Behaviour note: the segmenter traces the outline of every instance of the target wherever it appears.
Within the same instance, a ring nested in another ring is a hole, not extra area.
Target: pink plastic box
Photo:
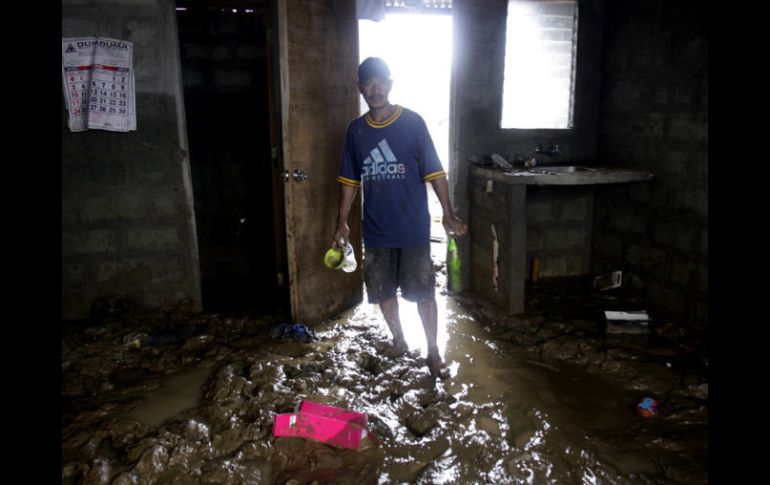
[[[297,407],[294,413],[279,414],[275,416],[273,435],[284,437],[302,437],[344,448],[358,449],[367,434],[367,418],[365,414],[309,401],[301,401]]]

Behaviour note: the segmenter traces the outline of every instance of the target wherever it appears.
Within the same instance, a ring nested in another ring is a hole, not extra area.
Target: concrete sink
[[[569,173],[589,172],[593,172],[596,170],[588,167],[578,166],[543,166],[541,167],[537,167],[529,168],[527,171],[534,173],[549,175],[555,175]]]
[[[530,273],[527,256],[529,243],[528,231],[529,211],[537,211],[537,222],[532,229],[538,241],[560,240],[556,245],[539,247],[533,251],[543,251],[556,260],[570,262],[565,268],[588,268],[591,250],[590,235],[592,231],[594,190],[605,184],[620,184],[648,181],[654,176],[649,171],[628,167],[567,165],[567,161],[562,165],[543,165],[529,168],[521,167],[510,170],[502,170],[476,165],[471,165],[469,187],[471,212],[474,220],[474,229],[470,231],[471,258],[479,263],[472,282],[474,290],[505,309],[510,315],[525,312],[524,298],[527,278]],[[569,249],[561,240],[566,232],[559,226],[563,221],[569,233],[582,234],[569,242]],[[548,214],[548,222],[543,224],[539,214]],[[585,225],[579,233],[578,224]],[[490,262],[494,266],[484,268]],[[552,191],[548,187],[559,188]]]
[[[519,168],[512,171],[503,171],[491,169],[484,167],[473,167],[473,171],[483,177],[511,184],[536,185],[546,186],[551,185],[595,185],[625,183],[651,180],[653,174],[647,171],[633,168],[617,167],[591,167],[576,165],[570,165],[552,166],[545,165],[528,168]]]

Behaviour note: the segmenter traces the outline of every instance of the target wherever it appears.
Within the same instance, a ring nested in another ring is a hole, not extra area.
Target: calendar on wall
[[[69,127],[72,132],[77,132],[95,129],[123,132],[136,130],[135,88],[133,64],[133,43],[126,41],[101,37],[62,38],[62,63],[66,105],[69,115]]]

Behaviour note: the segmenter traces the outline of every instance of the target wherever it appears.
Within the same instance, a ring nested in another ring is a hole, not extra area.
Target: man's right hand
[[[342,249],[348,244],[349,230],[347,223],[348,215],[357,190],[356,187],[340,183],[339,202],[339,210],[337,220],[337,228],[334,234],[331,247],[337,249]]]
[[[331,247],[333,248],[340,249],[344,248],[348,242],[349,232],[349,228],[346,222],[343,226],[339,226],[336,231],[334,235]]]

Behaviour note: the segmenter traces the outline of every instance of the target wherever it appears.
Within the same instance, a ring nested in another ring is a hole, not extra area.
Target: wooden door
[[[332,239],[338,210],[338,184],[336,178],[342,157],[347,124],[359,114],[359,95],[355,85],[358,61],[358,29],[355,0],[314,0],[304,1],[278,0],[278,22],[281,94],[282,159],[286,176],[284,195],[286,238],[291,314],[294,322],[313,323],[325,319],[362,301],[361,242],[361,198],[357,196],[349,217],[350,235],[360,267],[353,274],[327,269],[323,264],[323,256]]]

